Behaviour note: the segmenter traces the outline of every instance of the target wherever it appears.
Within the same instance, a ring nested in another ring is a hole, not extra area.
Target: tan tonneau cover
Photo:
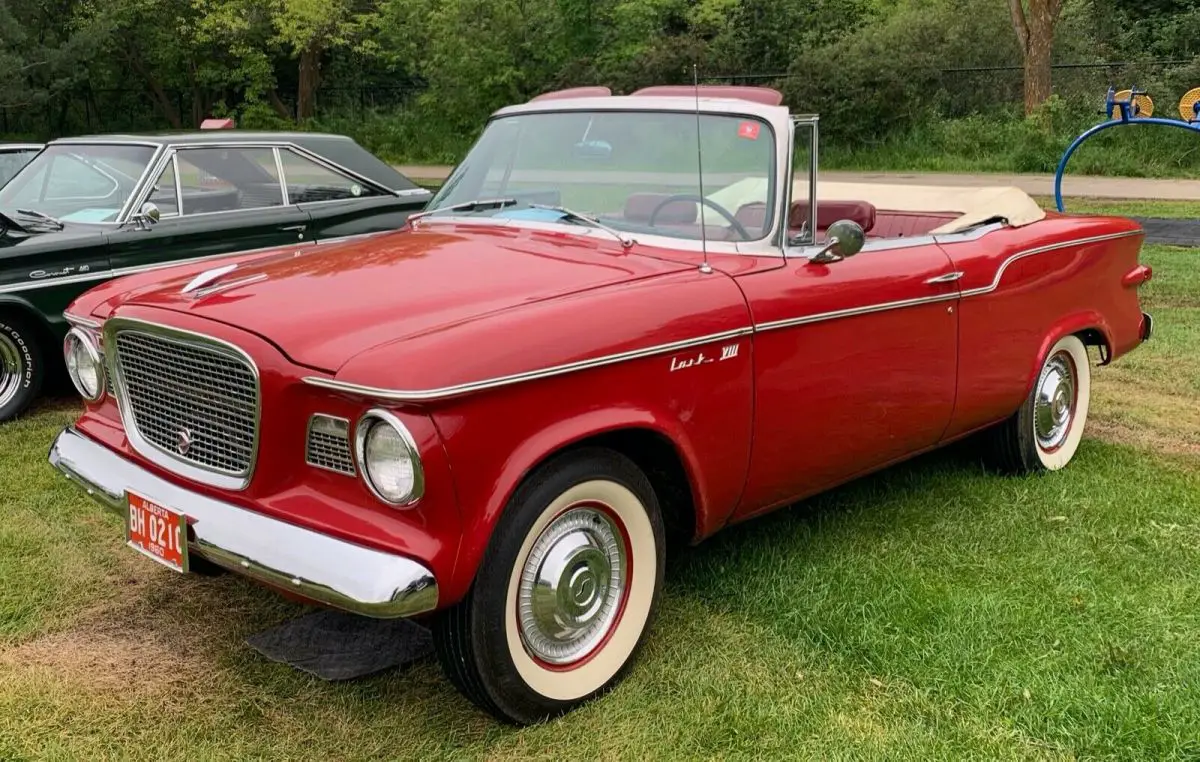
[[[869,202],[880,212],[897,211],[940,213],[958,213],[959,217],[932,231],[933,235],[959,232],[991,220],[1002,219],[1011,227],[1021,227],[1045,218],[1045,211],[1026,193],[1019,188],[1001,186],[976,188],[911,185],[822,182],[818,186],[818,198],[832,200],[857,200]],[[797,187],[795,198],[803,198],[807,193],[807,188]]]
[[[1026,193],[1017,187],[952,187],[879,183],[846,183],[821,181],[818,185],[818,199],[833,201],[864,201],[873,205],[879,213],[894,212],[915,212],[957,214],[956,218],[933,230],[931,234],[947,234],[964,231],[990,220],[1004,220],[1009,226],[1021,227],[1045,218],[1045,211]],[[767,181],[761,178],[748,178],[706,195],[727,209],[735,210],[748,203],[766,201]],[[803,199],[808,197],[808,185],[803,181],[796,181],[792,198]],[[718,219],[710,224],[727,224]]]

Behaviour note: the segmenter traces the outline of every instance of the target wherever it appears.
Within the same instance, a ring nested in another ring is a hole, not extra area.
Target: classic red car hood
[[[492,313],[570,293],[683,269],[683,265],[623,253],[620,244],[575,236],[479,226],[441,225],[434,228],[406,230],[357,242],[307,247],[248,262],[190,294],[181,291],[193,277],[187,275],[139,288],[126,295],[122,302],[165,308],[219,321],[257,333],[280,348],[295,362],[332,373],[361,351],[383,343],[429,333]]]

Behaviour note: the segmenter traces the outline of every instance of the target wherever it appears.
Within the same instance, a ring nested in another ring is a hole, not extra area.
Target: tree
[[[315,95],[321,80],[321,68],[323,57],[333,47],[348,46],[370,26],[375,16],[374,3],[351,0],[276,0],[274,22],[277,41],[292,52],[299,65],[296,110],[296,118],[301,121],[312,117],[315,112]]]
[[[1050,98],[1052,77],[1051,58],[1055,27],[1062,10],[1063,0],[1009,0],[1012,21],[1022,51],[1024,62],[1024,105],[1027,116]]]

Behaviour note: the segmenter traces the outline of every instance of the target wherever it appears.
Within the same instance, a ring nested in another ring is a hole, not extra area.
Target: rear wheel
[[[1068,336],[1055,343],[1044,359],[1033,388],[1018,412],[991,432],[987,452],[989,463],[1002,470],[1013,473],[1029,473],[1058,470],[1066,466],[1077,451],[1084,431],[1090,402],[1090,365],[1086,347],[1077,336]]]
[[[24,320],[8,315],[0,315],[0,422],[8,421],[25,411],[40,392],[46,373],[41,350],[35,340],[33,328]]]
[[[664,563],[664,530],[657,499],[646,476],[628,459],[609,450],[589,449],[566,454],[541,467],[517,491],[496,527],[472,588],[464,600],[435,619],[435,642],[442,666],[454,685],[476,704],[503,721],[527,725],[560,714],[612,688],[631,664],[652,620],[660,598]]]

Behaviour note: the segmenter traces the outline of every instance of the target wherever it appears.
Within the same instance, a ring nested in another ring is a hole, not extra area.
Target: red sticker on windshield
[[[760,123],[753,121],[744,121],[740,123],[738,130],[738,136],[745,139],[754,140],[758,139],[760,132]]]

